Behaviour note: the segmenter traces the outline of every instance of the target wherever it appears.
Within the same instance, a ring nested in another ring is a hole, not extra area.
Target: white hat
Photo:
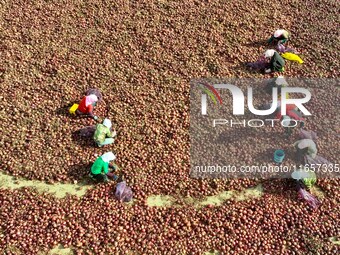
[[[98,101],[98,97],[96,95],[92,94],[88,96],[86,96],[86,98],[85,103],[86,107]]]
[[[114,152],[108,152],[106,153],[101,156],[101,157],[104,162],[109,163],[111,161],[112,161],[116,159],[116,156],[112,153]]]
[[[266,50],[264,54],[265,57],[268,58],[273,56],[276,51],[272,49],[268,50]]]
[[[299,169],[295,171],[291,174],[291,177],[296,180],[302,180],[300,179],[308,178],[310,176],[309,173],[310,172],[307,172],[303,169]]]
[[[112,125],[111,121],[110,120],[106,118],[105,120],[104,118],[103,125],[109,128],[110,129]]]
[[[276,84],[279,85],[287,85],[287,82],[283,76],[278,76],[275,81]]]
[[[285,115],[284,117],[283,115],[282,124],[284,127],[289,127],[290,126],[290,122],[291,118],[289,116]]]
[[[281,36],[285,31],[286,30],[280,29],[278,31],[277,29],[274,33],[274,37],[277,38]]]

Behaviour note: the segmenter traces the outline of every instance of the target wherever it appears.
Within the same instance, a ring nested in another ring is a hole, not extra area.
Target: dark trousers
[[[289,136],[292,134],[292,127],[284,127],[285,129],[285,133],[288,137]]]
[[[295,146],[296,148],[296,159],[300,164],[304,164],[305,163],[304,156],[307,154],[308,148],[301,149],[297,147],[299,146]]]
[[[99,182],[102,182],[107,181],[108,177],[106,175],[102,174],[95,174],[97,175],[91,174],[92,178]]]

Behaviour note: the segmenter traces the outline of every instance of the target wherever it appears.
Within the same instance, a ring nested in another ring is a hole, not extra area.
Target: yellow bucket
[[[73,104],[71,108],[69,110],[70,114],[74,114],[75,115],[76,110],[77,110],[79,105],[77,104]]]

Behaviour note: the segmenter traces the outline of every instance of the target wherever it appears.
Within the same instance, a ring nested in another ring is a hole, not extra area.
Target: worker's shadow
[[[261,182],[263,189],[264,192],[267,193],[274,195],[278,195],[283,197],[290,198],[296,197],[297,184],[296,183],[294,179],[290,178],[277,178],[275,179],[266,179]]]
[[[237,65],[236,65],[234,69],[240,74],[247,72],[247,73],[254,74],[259,74],[263,73],[262,71],[254,68],[249,67],[248,64],[251,62],[241,62]]]
[[[256,173],[256,177],[260,178],[265,180],[264,183],[275,181],[274,183],[277,181],[282,181],[287,179],[291,179],[291,173],[294,169],[293,168],[274,163],[274,151],[277,149],[273,146],[274,147],[269,147],[266,149],[254,155],[252,155],[253,161],[254,162],[259,162],[259,163],[255,165],[258,166],[262,168],[261,170],[260,168],[258,173]],[[294,152],[290,150],[285,150],[286,156],[288,158],[294,159]],[[282,171],[278,169],[283,169]]]
[[[263,162],[263,163],[264,165],[268,165],[269,162],[273,162],[273,154],[275,150],[274,146],[272,147],[270,147],[263,150],[254,155],[252,155],[254,162]],[[266,161],[264,162],[262,161]]]
[[[88,182],[88,178],[92,163],[85,163],[83,164],[73,165],[68,168],[68,171],[67,176],[71,178],[72,179],[82,182]]]
[[[96,147],[96,145],[94,141],[92,136],[81,136],[79,131],[80,131],[80,129],[72,132],[72,140],[77,144],[82,147],[88,147],[88,148],[92,147],[92,148]]]
[[[70,103],[66,105],[56,109],[56,111],[55,111],[57,115],[61,115],[71,117],[75,115],[71,115],[69,111],[69,108],[74,104]]]

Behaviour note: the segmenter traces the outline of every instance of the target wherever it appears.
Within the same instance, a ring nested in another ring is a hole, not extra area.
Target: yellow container
[[[293,53],[287,52],[286,52],[281,55],[281,56],[286,59],[292,61],[299,62],[297,63],[301,64],[305,62],[297,55]]]
[[[73,104],[71,108],[69,110],[70,113],[75,115],[76,110],[77,110],[79,105],[77,104]]]

